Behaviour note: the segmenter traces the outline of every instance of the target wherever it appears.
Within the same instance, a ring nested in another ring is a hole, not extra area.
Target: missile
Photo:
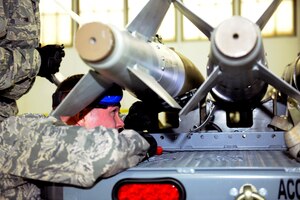
[[[76,114],[92,102],[108,88],[115,83],[119,85],[124,89],[128,91],[134,96],[143,101],[154,102],[158,99],[162,100],[167,103],[170,107],[177,109],[181,109],[181,107],[174,98],[191,90],[200,86],[204,80],[203,76],[195,65],[191,61],[181,54],[161,43],[155,41],[155,35],[171,3],[170,1],[160,0],[150,0],[140,12],[124,30],[120,30],[112,25],[99,22],[89,22],[80,25],[75,37],[75,47],[80,57],[91,69],[84,76],[56,109],[50,114],[53,116],[71,116]]]
[[[284,80],[290,84],[298,90],[300,89],[300,54],[299,52],[295,60],[287,65],[282,75],[283,80]]]
[[[255,106],[263,98],[269,84],[280,91],[300,102],[300,92],[294,88],[285,81],[273,74],[268,68],[262,40],[261,31],[264,27],[279,5],[281,0],[274,0],[258,20],[255,24],[244,17],[238,16],[234,16],[224,21],[214,28],[207,23],[190,10],[179,0],[172,0],[175,7],[197,27],[201,31],[207,36],[211,43],[208,62],[206,67],[207,71],[207,78],[203,84],[199,87],[195,94],[187,103],[179,113],[180,117],[186,115],[197,107],[198,103],[210,92],[215,101],[227,109],[229,108],[239,110],[245,107],[250,108]]]

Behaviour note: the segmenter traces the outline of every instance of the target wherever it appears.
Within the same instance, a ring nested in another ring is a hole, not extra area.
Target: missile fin
[[[279,78],[270,71],[268,70],[266,66],[265,66],[260,62],[258,62],[257,65],[258,69],[256,72],[258,77],[262,80],[263,80],[277,89],[282,92],[298,101],[299,104],[300,102],[300,92],[293,87],[285,81],[283,79]]]
[[[162,0],[150,0],[145,6],[133,20],[130,24],[128,24],[126,28],[130,33],[136,32],[145,37],[145,41],[149,41],[153,40],[151,38],[155,35],[163,20],[165,15],[168,10],[170,6],[170,1]]]
[[[214,86],[218,84],[219,78],[222,72],[219,69],[219,67],[216,67],[206,80],[198,89],[194,95],[187,103],[179,113],[179,116],[183,115],[187,115],[188,113],[196,108],[198,104],[207,94]]]
[[[58,106],[54,111],[52,111],[50,115],[53,116],[57,117],[62,116],[72,116],[76,114],[82,110],[96,99],[103,92],[108,88],[112,86],[113,83],[103,79],[103,77],[99,74],[91,70],[86,74],[81,78],[81,79],[75,86]]]
[[[213,27],[212,27],[206,22],[200,18],[185,6],[182,2],[178,0],[174,0],[173,3],[176,8],[186,17],[204,34],[206,35],[209,40],[211,36],[211,32],[213,31]]]
[[[160,97],[165,101],[172,107],[174,108],[181,109],[181,107],[169,93],[156,81],[153,77],[146,73],[142,70],[136,65],[132,66],[134,67],[128,67],[128,70],[133,74],[140,80],[144,83],[150,88]]]
[[[281,2],[283,0],[274,0],[263,14],[258,20],[256,23],[260,28],[260,30],[262,30],[269,20],[273,14],[274,13]]]
[[[66,12],[71,18],[81,26],[83,23],[82,18],[76,13],[70,9],[66,8],[59,0],[54,0],[56,4]]]

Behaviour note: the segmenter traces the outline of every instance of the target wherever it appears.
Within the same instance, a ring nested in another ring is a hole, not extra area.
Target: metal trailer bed
[[[63,187],[63,199],[70,200],[85,200],[112,199],[113,191],[114,187],[118,182],[123,180],[140,179],[148,181],[162,179],[170,179],[178,181],[181,185],[185,193],[185,199],[191,200],[208,199],[224,200],[241,199],[242,195],[250,189],[250,192],[268,200],[283,199],[300,199],[300,164],[295,159],[291,158],[286,150],[284,139],[284,132],[273,132],[259,133],[253,132],[245,133],[224,132],[220,133],[209,133],[179,134],[175,137],[170,138],[168,134],[152,134],[164,150],[163,154],[152,157],[136,166],[107,179],[100,180],[93,188],[85,189],[70,187]]]

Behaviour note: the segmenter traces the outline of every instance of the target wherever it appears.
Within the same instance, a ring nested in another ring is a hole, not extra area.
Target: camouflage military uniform
[[[20,115],[22,116],[11,117],[3,121],[0,126],[0,199],[39,199],[39,189],[27,179],[31,179],[70,184],[79,186],[88,187],[93,185],[97,178],[109,177],[127,168],[134,166],[144,158],[149,145],[138,133],[129,130],[118,133],[116,129],[107,129],[103,127],[99,127],[92,129],[88,129],[78,126],[66,126],[55,118],[34,114]]]
[[[39,70],[41,59],[38,52],[35,48],[38,47],[39,42],[40,26],[39,0],[0,0],[0,95],[0,121],[10,116],[17,114],[18,110],[16,104],[16,100],[20,98],[24,94],[29,91]]]

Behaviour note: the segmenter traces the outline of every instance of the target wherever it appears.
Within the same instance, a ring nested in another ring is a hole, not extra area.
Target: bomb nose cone
[[[215,40],[216,45],[220,52],[229,57],[236,58],[245,56],[252,51],[256,44],[258,39],[258,34],[256,30],[255,24],[244,18],[236,16],[231,18],[232,19],[227,20],[220,24],[216,31]]]
[[[85,24],[81,27],[80,27],[76,34],[75,41],[75,47],[77,50],[82,59],[87,61],[94,62],[100,61],[104,59],[108,56],[109,56],[113,49],[114,45],[114,36],[110,28],[106,25],[102,23],[98,22],[94,22]]]

